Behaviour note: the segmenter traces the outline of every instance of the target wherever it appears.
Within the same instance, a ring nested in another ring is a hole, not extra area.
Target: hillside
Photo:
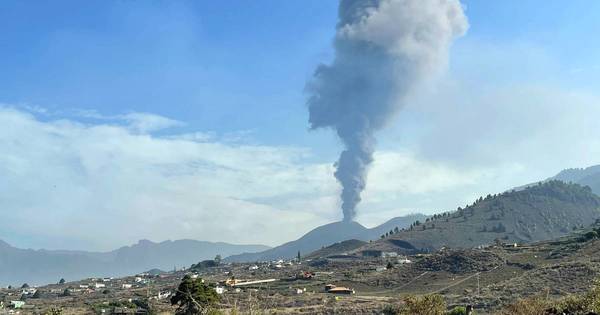
[[[462,209],[437,215],[430,220],[415,225],[391,236],[363,246],[359,251],[370,250],[412,252],[436,250],[443,247],[458,248],[467,248],[490,244],[497,239],[506,242],[524,243],[552,239],[565,235],[577,227],[587,226],[600,217],[600,198],[592,193],[589,187],[585,187],[575,184],[569,184],[559,181],[550,181],[543,184],[538,184],[519,191],[506,192],[502,194],[479,199],[474,204]]]
[[[295,240],[265,251],[256,253],[246,253],[227,257],[224,261],[233,262],[265,261],[283,258],[292,258],[296,256],[299,250],[301,254],[307,254],[323,247],[328,246],[334,243],[352,239],[366,241],[376,239],[381,235],[392,230],[396,227],[401,228],[407,227],[416,220],[423,220],[427,216],[420,214],[413,214],[405,216],[394,218],[376,227],[369,229],[356,222],[335,222],[318,227],[307,233],[299,239]]]
[[[574,183],[579,184],[583,186],[589,186],[595,194],[600,195],[600,164],[595,166],[584,168],[576,168],[566,169],[560,172],[556,175],[545,180],[542,182],[546,182],[554,180],[558,180],[562,181],[566,183]],[[536,183],[530,184],[516,188],[518,190],[538,184]]]
[[[342,241],[320,249],[313,252],[302,258],[309,259],[320,258],[324,258],[336,255],[341,255],[350,252],[367,244],[367,242],[353,239],[350,240]]]
[[[19,285],[26,282],[30,284],[41,284],[57,282],[61,278],[68,280],[75,280],[94,276],[98,277],[119,276],[133,274],[156,268],[167,270],[171,270],[175,267],[187,267],[200,260],[213,258],[218,254],[224,256],[251,251],[261,251],[269,248],[261,245],[238,245],[188,240],[167,241],[159,243],[143,240],[131,246],[126,246],[110,252],[93,252],[56,250],[58,251],[22,249],[16,248],[0,240],[0,285]]]

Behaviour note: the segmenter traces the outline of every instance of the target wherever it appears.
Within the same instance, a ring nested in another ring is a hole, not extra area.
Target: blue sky
[[[337,1],[261,1],[120,2],[116,1],[88,1],[84,7],[76,1],[43,2],[34,4],[21,1],[3,1],[0,8],[0,69],[0,96],[5,103],[38,105],[50,109],[93,109],[109,116],[131,111],[150,112],[186,122],[189,127],[220,132],[252,130],[261,142],[283,144],[292,142],[313,145],[319,140],[313,137],[307,141],[303,88],[317,63],[329,60],[332,54],[330,44],[336,20]],[[461,41],[526,42],[540,46],[560,61],[559,71],[584,68],[596,63],[600,44],[592,39],[598,30],[598,11],[600,4],[593,1],[542,1],[464,1],[471,26],[468,37]]]
[[[341,146],[328,130],[309,132],[303,87],[319,63],[331,61],[338,1],[307,0],[297,1],[85,1],[5,1],[0,2],[0,117],[5,127],[0,143],[2,161],[0,192],[10,196],[0,206],[16,224],[0,226],[0,238],[22,247],[109,249],[144,237],[156,240],[184,238],[275,244],[299,236],[309,228],[338,219],[337,200],[338,187],[330,172]],[[395,122],[379,135],[379,154],[358,220],[369,226],[396,215],[452,209],[477,197],[550,176],[565,167],[581,167],[600,162],[595,117],[599,114],[600,44],[595,39],[600,29],[600,2],[596,1],[463,1],[471,28],[451,48],[447,72],[413,98]],[[264,234],[247,240],[245,229],[222,236],[205,226],[205,221],[230,222],[232,218],[247,219],[245,215],[258,218],[249,229],[261,228]],[[102,216],[109,210],[125,227],[113,235],[88,235],[91,222],[115,223]],[[163,211],[175,211],[181,219],[172,229],[160,226]],[[152,195],[163,198],[153,211],[144,212]],[[293,221],[294,227],[280,236],[277,225]],[[256,213],[270,219],[274,213],[283,218],[269,226]],[[143,215],[146,228],[129,228]],[[81,225],[81,231],[64,232],[66,226]],[[48,186],[35,186],[31,180],[47,181]],[[56,223],[56,229],[46,228],[45,222]]]

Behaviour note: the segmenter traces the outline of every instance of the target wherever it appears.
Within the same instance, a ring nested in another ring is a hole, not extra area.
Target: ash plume
[[[331,64],[318,66],[312,79],[307,85],[310,129],[333,128],[345,146],[336,164],[335,176],[342,186],[341,198],[344,220],[353,220],[356,214],[356,206],[361,200],[361,192],[365,189],[368,167],[372,163],[375,143],[375,132],[383,128],[402,107],[404,99],[420,82],[443,69],[446,63],[449,47],[454,39],[464,34],[468,28],[468,23],[459,0],[341,0],[339,7],[339,16],[334,43],[335,57]]]

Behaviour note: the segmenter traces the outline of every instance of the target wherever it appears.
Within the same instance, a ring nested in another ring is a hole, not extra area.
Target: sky
[[[333,177],[334,163],[342,146],[331,130],[309,131],[305,86],[318,64],[332,61],[338,1],[307,0],[297,1],[85,1],[47,1],[33,2],[9,0],[0,3],[0,239],[21,248],[108,250],[144,239],[157,241],[186,238],[237,243],[276,245],[298,237],[316,226],[341,219],[339,185]],[[600,42],[594,39],[600,30],[600,1],[462,1],[470,25],[467,33],[453,44],[446,69],[406,99],[404,108],[378,136],[377,149],[356,221],[372,227],[396,216],[417,212],[430,214],[463,206],[479,197],[550,177],[565,168],[600,164]]]

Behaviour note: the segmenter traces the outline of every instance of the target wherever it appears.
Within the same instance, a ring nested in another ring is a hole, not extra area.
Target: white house
[[[26,288],[22,289],[22,294],[25,295],[32,295],[36,293],[37,289],[35,288]]]
[[[22,308],[25,304],[25,302],[23,301],[18,300],[16,301],[10,301],[10,303],[9,305],[11,308],[18,309]]]
[[[122,283],[122,288],[125,289],[130,289],[132,288],[132,284],[130,284],[124,283],[123,285]]]
[[[160,299],[165,299],[171,296],[171,291],[163,291],[158,293],[157,297],[160,301]]]
[[[103,283],[95,283],[95,285],[94,285],[96,289],[103,288],[104,288],[107,286]]]

